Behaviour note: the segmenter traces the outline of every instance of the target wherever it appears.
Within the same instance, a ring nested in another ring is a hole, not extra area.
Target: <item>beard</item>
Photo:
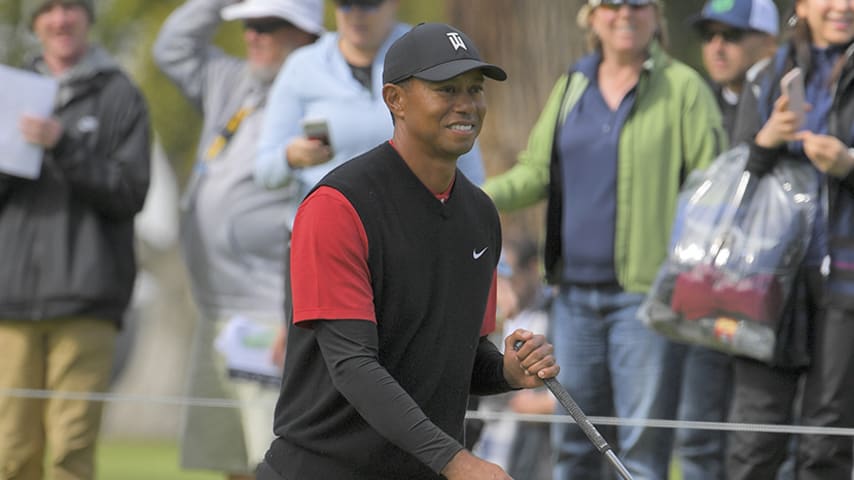
[[[281,67],[282,66],[271,66],[267,65],[263,66],[255,65],[250,64],[249,68],[250,74],[254,79],[263,84],[267,85],[272,84]]]

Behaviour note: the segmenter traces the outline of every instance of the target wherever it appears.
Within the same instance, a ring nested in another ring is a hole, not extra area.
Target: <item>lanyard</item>
[[[210,161],[220,154],[231,139],[244,119],[254,110],[254,107],[244,106],[239,109],[228,121],[216,137],[212,140],[205,153],[204,161]]]

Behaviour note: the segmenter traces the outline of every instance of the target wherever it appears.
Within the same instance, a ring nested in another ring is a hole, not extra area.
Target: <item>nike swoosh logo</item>
[[[478,259],[488,250],[488,247],[484,247],[482,250],[478,251],[474,248],[472,254],[473,259],[477,260]]]

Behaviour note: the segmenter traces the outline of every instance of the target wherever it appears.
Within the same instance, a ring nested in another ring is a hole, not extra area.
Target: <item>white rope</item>
[[[260,408],[270,408],[269,402],[254,400],[243,402],[228,399],[176,396],[158,396],[84,392],[67,392],[32,389],[0,389],[0,396],[19,398],[79,400],[112,403],[132,403],[189,407],[239,408],[249,406],[256,406]],[[596,425],[627,426],[643,426],[657,428],[715,430],[722,431],[746,431],[772,433],[846,436],[854,437],[854,428],[826,427],[816,427],[797,425],[784,425],[741,423],[638,419],[611,417],[598,417],[590,416],[589,420]],[[519,414],[507,411],[468,411],[466,417],[471,419],[492,420],[505,420],[544,423],[576,423],[570,415]]]
[[[591,416],[587,418],[596,425],[631,426],[645,426],[655,428],[688,429],[694,429],[728,431],[751,431],[758,432],[821,435],[854,436],[854,428],[828,427],[815,427],[796,425],[785,425],[742,423],[691,421],[663,420],[653,419],[635,419],[612,417],[601,417]],[[517,421],[548,423],[576,423],[570,415],[517,414],[509,412],[491,412],[477,411],[468,413],[466,417],[488,420],[511,419]]]

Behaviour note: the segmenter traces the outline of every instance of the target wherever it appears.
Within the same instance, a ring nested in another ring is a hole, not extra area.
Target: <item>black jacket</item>
[[[827,197],[826,208],[829,252],[831,259],[830,274],[825,280],[816,268],[802,270],[795,282],[778,329],[778,341],[775,365],[787,367],[800,367],[809,364],[811,346],[808,342],[814,316],[820,307],[828,303],[838,308],[854,310],[854,244],[854,172],[843,179],[827,176],[825,185]],[[791,44],[783,44],[774,57],[745,88],[740,99],[732,144],[744,142],[752,144],[753,138],[767,120],[780,93],[779,81],[782,75],[798,64],[808,72],[810,67],[797,57]],[[833,89],[833,101],[828,120],[828,133],[840,139],[847,145],[854,146],[854,43],[844,53],[845,63]],[[750,155],[771,156],[773,163],[790,154],[784,149],[770,151],[752,146]]]
[[[64,134],[55,148],[45,153],[40,177],[34,181],[0,175],[0,319],[37,320],[76,316],[89,316],[119,322],[129,302],[136,273],[133,224],[134,215],[142,209],[149,181],[150,132],[147,108],[140,92],[101,48],[92,47],[84,59],[61,79],[54,114],[63,125]],[[44,72],[43,62],[36,60],[32,69]]]

